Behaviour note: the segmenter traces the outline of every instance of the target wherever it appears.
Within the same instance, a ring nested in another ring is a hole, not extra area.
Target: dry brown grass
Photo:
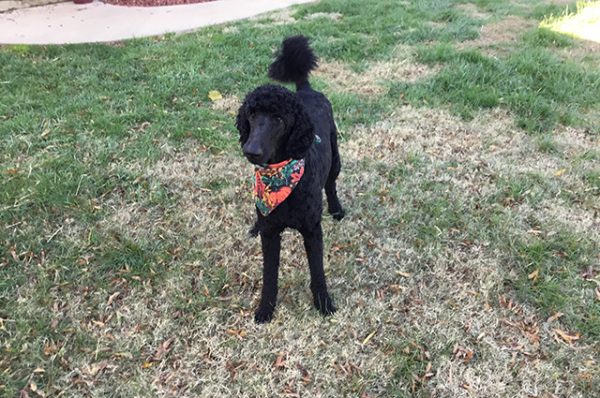
[[[391,81],[400,81],[413,82],[427,77],[436,72],[436,68],[414,62],[410,54],[407,50],[398,49],[396,52],[402,55],[391,61],[381,61],[372,63],[364,72],[358,73],[352,70],[346,65],[337,61],[324,61],[320,62],[319,67],[313,75],[325,81],[331,90],[336,91],[354,93],[362,95],[381,95],[386,91],[385,83]]]
[[[217,100],[212,103],[212,109],[225,112],[230,115],[235,115],[241,104],[240,100],[237,96],[233,95],[231,96],[225,96],[222,98]]]
[[[537,26],[537,22],[519,17],[515,16],[510,16],[502,20],[483,25],[480,31],[480,36],[474,40],[469,40],[459,44],[459,48],[476,48],[489,55],[501,55],[505,48],[514,47],[525,32]]]
[[[453,181],[452,198],[462,204],[495,189],[487,177],[491,172],[515,175],[534,169],[553,170],[563,166],[563,159],[549,154],[532,154],[533,140],[516,128],[509,114],[498,111],[483,113],[467,123],[442,110],[402,108],[387,119],[351,132],[340,146],[345,165],[339,187],[349,215],[339,224],[325,218],[327,272],[339,312],[331,318],[322,318],[310,306],[307,265],[297,233],[285,233],[280,284],[280,302],[275,320],[270,325],[256,326],[251,316],[260,288],[260,250],[258,240],[246,238],[253,212],[248,181],[251,169],[238,154],[212,154],[200,148],[166,149],[162,160],[144,169],[143,176],[162,185],[175,196],[177,212],[170,213],[167,223],[194,242],[192,249],[203,259],[182,265],[184,272],[171,273],[159,289],[149,284],[123,290],[109,307],[105,303],[114,291],[98,292],[101,311],[117,320],[102,326],[82,319],[84,301],[69,297],[67,316],[79,320],[82,330],[99,339],[99,351],[109,355],[107,360],[95,360],[90,352],[71,359],[92,395],[103,395],[116,385],[119,393],[133,396],[147,389],[160,396],[254,397],[259,396],[389,396],[393,393],[436,397],[557,396],[583,397],[576,386],[588,377],[598,377],[598,362],[586,341],[571,346],[556,341],[554,328],[564,328],[558,320],[541,319],[533,308],[517,301],[505,292],[503,282],[510,273],[500,262],[502,255],[486,242],[454,242],[438,247],[415,248],[411,235],[415,232],[409,224],[404,230],[391,227],[387,221],[402,214],[412,197],[390,198],[384,193],[392,187],[377,165],[402,165],[411,153],[428,159],[423,167],[415,170],[399,183],[409,187],[424,179]],[[141,213],[134,205],[125,203],[107,219],[135,237],[153,227],[155,208]],[[562,217],[584,229],[598,224],[587,210],[568,207],[553,199],[534,209],[522,205],[516,212],[532,212],[543,217]],[[589,146],[589,138],[581,132],[567,128],[557,134],[567,161]],[[215,268],[226,274],[227,285],[207,304],[200,304]],[[148,361],[166,341],[169,349],[157,361]],[[127,353],[142,352],[142,356],[133,367]],[[439,166],[449,162],[459,162],[453,172]],[[570,358],[567,367],[557,364],[564,358]],[[380,206],[385,206],[385,217],[381,217]],[[61,381],[68,387],[70,375]]]
[[[332,21],[338,21],[342,19],[343,15],[343,14],[336,12],[317,12],[308,15],[304,18],[309,20],[323,18],[328,19]]]
[[[65,218],[59,230],[49,225],[44,237],[63,241],[65,248],[105,244],[90,237],[113,234],[146,248],[157,242],[170,242],[168,259],[147,256],[143,277],[127,277],[116,267],[105,273],[112,279],[96,283],[44,285],[35,279],[38,272],[63,273],[74,267],[91,272],[105,262],[79,258],[72,263],[32,266],[31,278],[23,282],[13,298],[19,307],[19,316],[38,321],[42,336],[33,329],[10,329],[12,341],[25,343],[19,347],[3,347],[17,356],[42,338],[43,353],[34,354],[56,367],[40,370],[35,361],[21,365],[30,374],[23,398],[36,396],[30,382],[44,379],[46,396],[81,397],[121,396],[202,397],[379,397],[402,396],[441,397],[585,397],[597,395],[600,377],[598,342],[585,336],[569,345],[556,335],[556,329],[574,333],[560,317],[543,317],[531,302],[519,301],[507,283],[521,272],[493,237],[471,238],[465,230],[490,228],[476,217],[501,208],[503,222],[496,227],[521,237],[531,233],[527,220],[535,217],[543,225],[580,233],[600,245],[600,197],[581,180],[584,173],[600,169],[598,158],[582,159],[585,152],[600,147],[598,136],[580,129],[558,127],[551,135],[556,151],[540,152],[538,139],[517,128],[512,115],[503,109],[480,112],[470,121],[463,121],[446,110],[404,106],[370,125],[356,126],[346,131],[340,144],[343,166],[338,188],[348,215],[339,224],[324,216],[326,272],[339,312],[325,319],[312,308],[307,263],[300,238],[296,232],[284,232],[278,309],[273,323],[259,326],[252,321],[261,286],[261,254],[259,240],[247,237],[255,212],[250,191],[251,168],[238,152],[214,153],[191,140],[174,146],[159,142],[160,160],[147,165],[118,158],[107,173],[122,169],[147,186],[145,198],[116,189],[97,204],[105,219],[89,222]],[[332,91],[381,96],[390,80],[415,81],[436,71],[414,62],[406,48],[399,47],[393,60],[373,62],[360,74],[341,63],[326,61],[315,74]],[[538,203],[497,204],[492,198],[501,189],[497,182],[530,175],[538,175],[554,194],[546,193]],[[528,24],[511,18],[484,32],[482,41],[470,44],[487,48],[496,40],[511,42]],[[422,220],[430,216],[433,224],[449,215],[459,218],[458,226],[425,232]],[[240,101],[234,95],[212,103],[213,109],[234,115]],[[435,216],[423,208],[432,202],[445,204]],[[558,193],[568,190],[581,195],[581,200],[571,201]],[[274,18],[281,23],[293,23],[293,16],[284,12]],[[344,16],[323,14],[334,23]],[[0,333],[9,321],[0,317]],[[154,191],[165,196],[153,201]]]
[[[285,8],[287,9],[283,9],[269,13],[269,19],[265,21],[265,17],[260,15],[249,19],[251,21],[256,21],[252,26],[259,29],[267,29],[273,26],[277,26],[290,24],[294,24],[296,21],[293,10],[289,8]]]
[[[467,4],[460,4],[456,6],[459,10],[461,10],[465,12],[469,15],[475,18],[484,20],[490,17],[492,15],[480,9],[477,5],[469,3],[465,3]]]

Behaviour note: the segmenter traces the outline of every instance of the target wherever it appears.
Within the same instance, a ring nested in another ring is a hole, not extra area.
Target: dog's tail
[[[310,87],[308,80],[309,73],[317,67],[317,59],[309,45],[309,39],[301,35],[288,37],[284,40],[281,48],[274,62],[270,65],[268,73],[269,77],[277,81],[284,83],[295,83],[297,91],[303,88]]]

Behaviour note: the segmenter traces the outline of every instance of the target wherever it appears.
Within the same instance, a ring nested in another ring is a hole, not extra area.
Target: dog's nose
[[[248,145],[244,145],[243,150],[244,155],[253,163],[261,163],[262,160],[264,155],[262,151],[258,145],[252,145],[246,144]]]
[[[244,154],[249,161],[253,163],[262,163],[263,155],[262,151],[254,150],[255,151],[249,150],[244,150]]]

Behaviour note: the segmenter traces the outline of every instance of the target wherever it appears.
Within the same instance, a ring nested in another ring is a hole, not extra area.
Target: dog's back
[[[315,150],[322,153],[318,156],[322,159],[331,159],[324,169],[322,174],[329,174],[329,169],[340,169],[340,162],[337,147],[337,132],[334,120],[332,106],[326,96],[312,88],[309,82],[309,75],[318,65],[318,59],[310,47],[308,38],[299,35],[286,38],[275,60],[269,67],[268,76],[274,80],[284,83],[294,83],[296,87],[296,93],[297,97],[304,107],[315,129],[315,133],[322,145],[315,146]],[[325,185],[326,179],[323,179],[321,187]]]

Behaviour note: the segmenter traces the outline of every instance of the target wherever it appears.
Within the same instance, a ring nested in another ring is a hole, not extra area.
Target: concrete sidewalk
[[[294,4],[307,3],[315,0],[218,0],[218,1],[195,4],[159,7],[130,7],[114,6],[99,2],[95,2],[87,5],[76,5],[70,2],[0,13],[0,44],[55,44],[117,41],[130,38],[158,35],[171,32],[182,32],[189,31],[202,27],[250,17],[273,10],[284,8]]]

